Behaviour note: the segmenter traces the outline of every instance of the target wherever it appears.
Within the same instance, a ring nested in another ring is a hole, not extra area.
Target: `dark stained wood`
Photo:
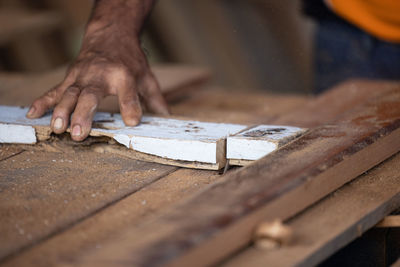
[[[88,151],[58,153],[32,150],[24,152],[0,162],[0,260],[63,230],[117,201],[176,170],[175,167],[166,166],[138,161],[114,155],[105,155]]]
[[[400,176],[399,172],[400,160],[400,153],[396,155],[341,188],[287,223],[294,231],[294,241],[290,244],[279,249],[270,251],[261,250],[252,246],[228,260],[221,266],[228,267],[245,266],[249,267],[262,266],[315,266],[344,246],[354,240],[376,224],[383,217],[389,214],[400,205]]]
[[[185,266],[201,266],[214,263],[249,243],[253,229],[260,221],[276,219],[286,220],[400,150],[400,89],[397,85],[387,90],[383,90],[381,95],[352,110],[335,123],[314,128],[298,139],[253,164],[227,176],[222,181],[211,186],[158,220],[150,222],[139,229],[124,232],[121,236],[111,240],[100,248],[73,263],[87,266],[106,266],[116,263],[131,265],[159,266],[167,263]]]

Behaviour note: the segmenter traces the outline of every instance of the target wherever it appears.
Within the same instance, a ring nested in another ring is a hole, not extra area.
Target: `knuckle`
[[[65,116],[69,115],[70,111],[67,107],[58,105],[54,108],[53,116],[59,115],[60,116]]]
[[[98,96],[97,97],[98,93],[96,90],[90,89],[85,89],[80,93],[80,97],[84,99],[87,102],[97,102]]]
[[[68,88],[67,89],[64,94],[66,94],[73,97],[78,97],[81,92],[79,88],[75,86],[72,86]]]
[[[55,89],[53,89],[47,92],[43,95],[42,99],[46,101],[54,101],[56,99],[57,95],[57,93]]]
[[[118,64],[111,67],[108,75],[108,79],[112,82],[117,82],[126,81],[132,76],[129,71],[127,67],[123,65],[119,64]]]
[[[139,101],[132,97],[126,97],[122,99],[121,98],[120,104],[122,109],[125,109],[135,107],[139,105],[140,104]]]

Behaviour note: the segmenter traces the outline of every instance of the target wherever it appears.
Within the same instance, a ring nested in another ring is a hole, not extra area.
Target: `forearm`
[[[127,66],[132,67],[130,63],[136,61],[130,56],[135,56],[142,51],[135,51],[140,49],[140,45],[139,36],[145,21],[151,11],[154,1],[152,0],[97,0],[95,2],[91,17],[87,26],[78,60],[92,56],[99,58],[107,57],[109,59],[120,61],[124,61]]]

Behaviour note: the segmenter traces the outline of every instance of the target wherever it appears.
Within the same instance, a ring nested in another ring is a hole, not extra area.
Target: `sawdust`
[[[0,162],[1,181],[0,186],[0,230],[1,234],[0,251],[0,258],[27,246],[36,240],[40,240],[54,233],[112,203],[136,191],[175,169],[174,167],[165,166],[128,159],[109,154],[103,155],[83,149],[75,149],[75,151],[62,152],[52,152],[32,150],[26,151]]]

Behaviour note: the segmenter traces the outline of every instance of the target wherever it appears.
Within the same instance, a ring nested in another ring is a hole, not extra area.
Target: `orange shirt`
[[[400,43],[400,0],[326,0],[329,7],[338,15],[367,32],[377,37],[386,41]]]

